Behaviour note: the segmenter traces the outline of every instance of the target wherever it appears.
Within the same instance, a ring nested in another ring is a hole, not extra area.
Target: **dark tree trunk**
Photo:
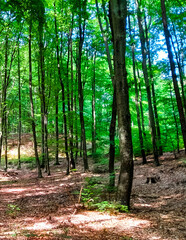
[[[154,157],[154,161],[156,166],[159,166],[158,152],[157,145],[156,131],[154,115],[152,105],[151,93],[150,84],[149,80],[147,67],[146,60],[146,55],[147,51],[145,47],[145,39],[143,27],[142,23],[141,12],[138,4],[138,0],[136,0],[137,9],[137,13],[139,29],[141,46],[142,58],[142,66],[143,72],[146,88],[148,101],[149,113],[150,124],[152,140],[153,150]]]
[[[127,76],[125,59],[126,41],[126,28],[127,6],[127,0],[120,0],[116,1],[114,0],[110,0],[110,21],[111,27],[114,46],[114,66],[116,90],[117,109],[118,117],[119,138],[120,142],[120,155],[121,165],[119,177],[117,197],[121,204],[128,206],[130,209],[130,198],[132,186],[133,174],[133,153],[131,131],[131,121],[129,109],[129,98]]]
[[[186,122],[184,114],[183,107],[179,90],[176,73],[175,65],[172,51],[171,47],[170,38],[170,33],[167,24],[166,9],[165,4],[165,0],[161,0],[162,19],[164,28],[164,31],[166,42],[168,53],[169,60],[171,69],[172,77],[176,98],[179,114],[183,139],[185,150],[185,154],[186,152]]]
[[[80,118],[81,128],[81,133],[83,152],[84,169],[85,171],[89,170],[87,155],[86,140],[85,127],[83,109],[83,105],[84,101],[83,96],[83,88],[81,74],[81,69],[82,53],[82,49],[84,40],[85,26],[85,19],[83,19],[82,14],[83,13],[80,13],[79,18],[79,42],[77,60],[77,65],[78,83],[78,87],[79,105]],[[82,11],[81,8],[83,9],[83,10],[85,14],[86,8],[86,0],[82,5],[80,0],[79,5],[80,3],[80,12]]]
[[[31,46],[31,36],[32,26],[32,22],[30,22],[29,31],[29,93],[30,97],[31,111],[31,121],[33,134],[34,146],[35,155],[37,168],[38,168],[38,177],[41,178],[42,176],[42,174],[40,164],[38,153],[37,146],[36,130],[35,126],[34,111],[33,99],[32,92],[32,60],[31,55],[32,57]]]
[[[43,116],[44,126],[44,147],[45,165],[47,174],[50,175],[49,159],[48,146],[48,131],[47,126],[48,122],[47,117],[47,111],[45,95],[45,72],[44,65],[43,44],[43,24],[44,23],[40,22],[38,30],[39,32],[39,50],[40,60],[41,78],[41,101],[43,113],[42,112]]]

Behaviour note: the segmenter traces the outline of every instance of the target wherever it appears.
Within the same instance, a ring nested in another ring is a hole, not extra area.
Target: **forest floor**
[[[129,213],[114,213],[91,211],[84,208],[78,203],[78,195],[73,194],[75,191],[80,190],[83,184],[85,177],[98,176],[104,179],[108,179],[108,173],[96,174],[91,172],[87,173],[83,173],[83,168],[80,162],[77,166],[77,172],[73,172],[68,176],[65,175],[65,159],[61,159],[61,166],[51,166],[51,176],[44,175],[42,179],[37,179],[37,174],[35,170],[30,170],[24,166],[20,171],[15,168],[9,169],[7,173],[0,169],[0,239],[6,239],[10,240],[17,239],[22,240],[49,239],[53,240],[62,239],[97,239],[102,240],[106,239],[141,240],[153,240],[157,239],[166,240],[182,240],[186,239],[186,197],[185,193],[186,187],[186,159],[182,151],[176,160],[171,153],[166,153],[160,159],[161,165],[154,168],[152,156],[148,156],[148,165],[142,165],[140,158],[135,161],[133,187],[131,201],[132,206]],[[146,183],[147,176],[154,177],[161,177],[157,183]]]

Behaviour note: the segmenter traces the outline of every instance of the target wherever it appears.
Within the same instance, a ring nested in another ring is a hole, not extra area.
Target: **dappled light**
[[[110,235],[115,239],[119,239],[123,236],[129,236],[135,239],[158,239],[162,240],[173,239],[183,239],[185,224],[184,211],[183,207],[185,202],[184,187],[184,179],[185,169],[175,160],[170,161],[168,155],[167,162],[165,156],[164,162],[155,172],[150,164],[146,166],[139,165],[137,161],[135,167],[134,183],[132,195],[132,208],[130,213],[104,212],[90,211],[78,203],[79,192],[85,178],[89,177],[96,178],[106,181],[108,176],[107,173],[103,174],[81,173],[77,170],[76,172],[72,172],[70,176],[66,176],[65,172],[61,170],[61,165],[66,164],[61,162],[60,167],[52,167],[52,176],[47,176],[41,179],[37,179],[35,175],[35,171],[29,171],[25,169],[23,173],[19,170],[12,169],[11,172],[17,172],[16,179],[10,174],[5,181],[1,181],[0,196],[1,196],[0,209],[1,218],[0,223],[1,232],[0,237],[6,236],[10,239],[15,233],[19,236],[44,236],[48,239],[55,239],[55,236],[71,237],[73,239],[87,236],[91,239],[98,235],[100,240],[104,239],[105,235],[108,240]],[[155,184],[146,184],[146,178],[147,174],[160,175],[162,181]],[[168,174],[166,174],[171,172],[175,175],[176,182],[173,183]],[[174,232],[177,225],[179,226],[179,231]],[[3,178],[3,172],[0,172],[0,179]],[[178,172],[172,170],[174,165]],[[175,238],[169,237],[175,234]]]

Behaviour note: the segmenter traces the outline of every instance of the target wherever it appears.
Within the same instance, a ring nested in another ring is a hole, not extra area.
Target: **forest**
[[[55,0],[0,0],[0,239],[136,239],[184,239],[186,235],[184,227],[184,215],[186,172],[186,117],[185,56],[186,52],[185,25],[185,1],[181,0]]]

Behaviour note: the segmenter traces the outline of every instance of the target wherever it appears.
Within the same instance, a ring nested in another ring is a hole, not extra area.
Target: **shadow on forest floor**
[[[0,239],[28,239],[32,240],[37,239],[98,239],[102,240],[107,239],[136,239],[143,240],[158,239],[173,240],[178,239],[182,240],[186,238],[185,225],[186,227],[185,217],[186,213],[185,198],[186,180],[185,157],[180,155],[178,159],[174,159],[172,155],[168,153],[160,157],[161,166],[154,167],[151,156],[148,157],[148,165],[141,165],[141,158],[135,161],[133,190],[131,199],[132,205],[130,213],[122,213],[112,214],[94,211],[88,211],[82,208],[78,202],[78,196],[73,194],[74,191],[80,190],[85,177],[94,175],[91,172],[87,173],[83,173],[81,163],[77,165],[77,172],[73,172],[70,176],[65,176],[65,160],[61,160],[61,166],[51,166],[51,176],[45,176],[41,179],[37,179],[35,170],[31,171],[25,168],[21,170],[10,169],[7,173],[0,171]],[[146,182],[147,177],[160,177],[156,184]],[[109,177],[107,173],[98,174],[104,179]]]

